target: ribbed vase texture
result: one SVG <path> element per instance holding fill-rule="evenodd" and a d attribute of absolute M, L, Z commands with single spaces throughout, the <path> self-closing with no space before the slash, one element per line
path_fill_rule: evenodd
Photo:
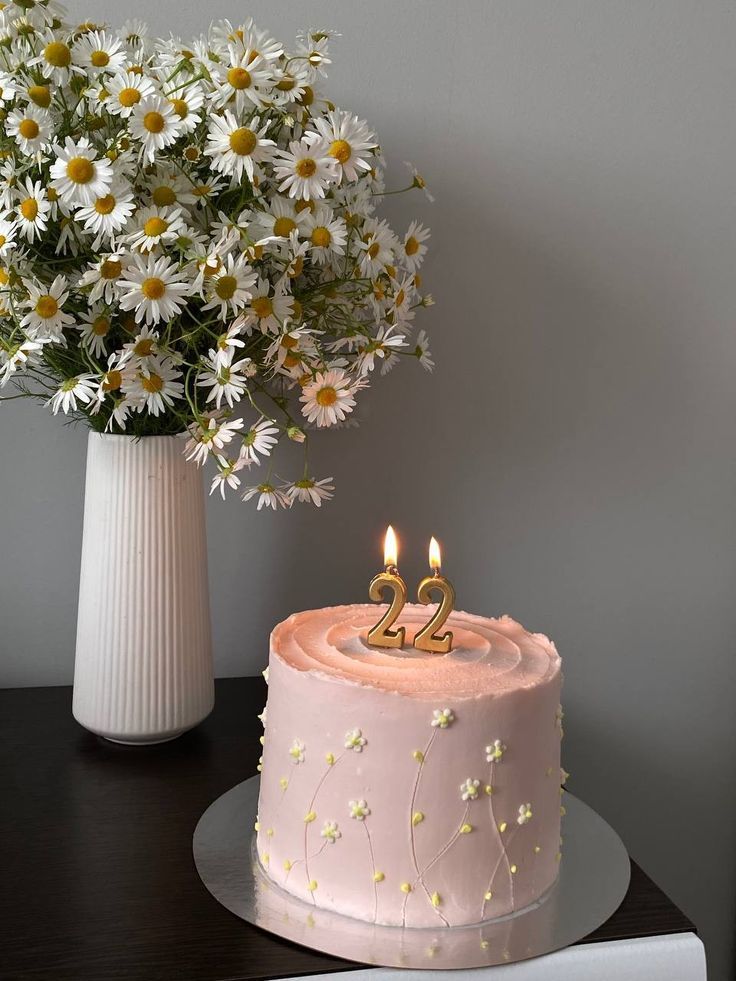
<path fill-rule="evenodd" d="M 200 722 L 211 711 L 214 701 L 204 505 L 201 472 L 183 456 L 183 438 L 162 436 L 135 438 L 89 433 L 73 701 L 73 715 L 85 728 L 115 741 L 138 743 L 170 740 Z"/>

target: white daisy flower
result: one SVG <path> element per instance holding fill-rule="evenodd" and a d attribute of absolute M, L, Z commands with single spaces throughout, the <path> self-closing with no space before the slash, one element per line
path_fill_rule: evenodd
<path fill-rule="evenodd" d="M 506 749 L 506 747 L 500 739 L 495 739 L 493 742 L 485 747 L 486 758 L 487 762 L 491 763 L 500 762 Z"/>
<path fill-rule="evenodd" d="M 111 317 L 102 305 L 96 305 L 87 310 L 81 317 L 81 321 L 77 326 L 81 331 L 81 340 L 86 349 L 94 356 L 103 356 L 106 352 L 105 340 L 111 329 Z"/>
<path fill-rule="evenodd" d="M 109 304 L 117 300 L 120 294 L 119 285 L 127 270 L 130 258 L 117 251 L 108 255 L 103 255 L 98 262 L 88 268 L 81 276 L 78 284 L 80 288 L 92 287 L 88 298 L 91 305 L 101 298 Z"/>
<path fill-rule="evenodd" d="M 289 754 L 293 762 L 296 764 L 304 762 L 306 745 L 299 739 L 294 739 L 294 740 L 289 750 Z"/>
<path fill-rule="evenodd" d="M 219 490 L 224 501 L 225 496 L 226 486 L 236 491 L 240 485 L 240 479 L 236 473 L 246 465 L 241 459 L 231 461 L 222 456 L 218 456 L 217 461 L 219 469 L 211 483 L 210 491 L 210 495 Z"/>
<path fill-rule="evenodd" d="M 422 328 L 417 335 L 414 352 L 420 363 L 424 369 L 432 373 L 435 363 L 432 357 L 428 342 L 428 336 Z"/>
<path fill-rule="evenodd" d="M 236 362 L 227 362 L 223 363 L 222 359 L 218 359 L 215 351 L 210 349 L 209 360 L 205 362 L 205 369 L 199 373 L 196 384 L 201 387 L 209 388 L 206 398 L 206 402 L 215 401 L 215 405 L 219 409 L 224 398 L 230 407 L 240 400 L 247 387 L 247 380 L 252 364 L 251 359 L 246 358 Z"/>
<path fill-rule="evenodd" d="M 317 507 L 321 506 L 323 500 L 330 500 L 334 492 L 334 486 L 331 482 L 333 478 L 329 477 L 317 480 L 306 476 L 286 486 L 286 492 L 291 502 L 313 503 Z"/>
<path fill-rule="evenodd" d="M 454 722 L 455 718 L 453 711 L 449 708 L 445 708 L 443 709 L 437 709 L 433 710 L 433 717 L 431 722 L 431 726 L 436 728 L 445 729 L 449 727 Z"/>
<path fill-rule="evenodd" d="M 193 193 L 192 181 L 175 167 L 164 164 L 160 164 L 152 174 L 147 174 L 147 190 L 150 197 L 150 203 L 159 208 L 169 206 L 194 204 L 198 199 L 197 195 Z"/>
<path fill-rule="evenodd" d="M 347 238 L 347 226 L 344 218 L 337 216 L 329 207 L 320 206 L 312 213 L 307 213 L 303 226 L 303 233 L 309 238 L 311 255 L 317 264 L 323 265 L 329 262 L 333 257 L 344 255 Z"/>
<path fill-rule="evenodd" d="M 83 68 L 92 76 L 104 73 L 115 73 L 122 69 L 126 62 L 126 53 L 122 43 L 119 38 L 110 35 L 104 30 L 91 30 L 84 33 L 76 42 L 73 49 L 73 58 L 75 63 Z"/>
<path fill-rule="evenodd" d="M 429 191 L 425 180 L 414 165 L 408 161 L 404 161 L 405 166 L 409 171 L 412 178 L 412 182 L 411 186 L 423 190 L 426 198 L 429 202 L 433 203 L 435 199 Z"/>
<path fill-rule="evenodd" d="M 357 800 L 349 800 L 349 807 L 350 817 L 357 820 L 363 821 L 371 812 L 365 799 L 361 799 Z"/>
<path fill-rule="evenodd" d="M 430 238 L 430 231 L 417 221 L 412 221 L 402 242 L 401 257 L 402 264 L 411 272 L 416 272 L 421 265 L 427 252 L 427 247 L 424 243 Z"/>
<path fill-rule="evenodd" d="M 262 55 L 251 50 L 239 51 L 235 46 L 231 46 L 229 56 L 230 65 L 213 66 L 216 70 L 216 79 L 217 89 L 215 95 L 215 101 L 220 107 L 234 103 L 236 112 L 240 113 L 254 106 L 258 108 L 263 105 L 263 89 L 269 88 L 273 79 L 272 69 Z"/>
<path fill-rule="evenodd" d="M 179 119 L 182 133 L 190 133 L 194 131 L 202 118 L 200 111 L 204 104 L 204 95 L 198 83 L 187 82 L 177 88 L 167 96 Z"/>
<path fill-rule="evenodd" d="M 36 356 L 43 348 L 43 342 L 28 339 L 24 339 L 12 345 L 6 350 L 0 350 L 0 387 L 6 386 L 12 375 L 19 371 L 22 371 L 36 360 Z"/>
<path fill-rule="evenodd" d="M 157 91 L 152 80 L 144 75 L 132 72 L 123 72 L 105 81 L 105 87 L 110 96 L 105 101 L 105 107 L 112 115 L 119 115 L 124 118 L 128 117 L 139 103 L 154 96 Z"/>
<path fill-rule="evenodd" d="M 137 323 L 143 320 L 148 324 L 156 324 L 162 320 L 168 321 L 180 313 L 185 303 L 185 298 L 191 294 L 191 286 L 177 269 L 176 265 L 165 257 L 141 256 L 135 254 L 131 265 L 124 272 L 125 278 L 120 280 L 117 285 L 121 294 L 120 305 L 123 310 L 135 310 L 135 319 Z"/>
<path fill-rule="evenodd" d="M 325 821 L 322 829 L 320 833 L 321 837 L 325 838 L 328 843 L 333 844 L 342 836 L 336 821 Z"/>
<path fill-rule="evenodd" d="M 65 276 L 57 275 L 49 287 L 37 284 L 29 280 L 23 280 L 29 294 L 23 305 L 29 309 L 21 321 L 20 326 L 33 341 L 46 339 L 64 343 L 63 330 L 74 323 L 74 317 L 61 309 L 69 296 Z"/>
<path fill-rule="evenodd" d="M 270 456 L 272 449 L 278 442 L 279 429 L 268 419 L 262 418 L 249 429 L 243 436 L 243 447 L 241 452 L 248 463 L 254 463 L 258 465 L 262 462 L 259 458 L 259 454 L 263 456 Z"/>
<path fill-rule="evenodd" d="M 159 95 L 153 95 L 142 99 L 134 106 L 130 117 L 129 130 L 132 137 L 140 143 L 142 156 L 149 162 L 154 162 L 156 153 L 173 144 L 184 131 L 182 122 L 169 100 Z"/>
<path fill-rule="evenodd" d="M 532 818 L 533 814 L 531 806 L 531 803 L 526 803 L 519 806 L 518 811 L 517 822 L 519 825 L 523 825 L 529 822 Z"/>
<path fill-rule="evenodd" d="M 364 375 L 372 371 L 375 366 L 375 358 L 386 360 L 397 350 L 407 345 L 404 335 L 397 333 L 395 327 L 385 325 L 380 327 L 375 337 L 366 339 L 366 343 L 359 347 L 359 357 L 357 363 L 357 370 Z"/>
<path fill-rule="evenodd" d="M 203 465 L 210 454 L 221 454 L 224 449 L 232 440 L 236 433 L 243 428 L 244 422 L 241 418 L 225 421 L 220 412 L 215 413 L 207 413 L 188 427 L 190 437 L 185 446 L 185 455 L 187 460 L 195 461 L 198 467 Z"/>
<path fill-rule="evenodd" d="M 269 482 L 265 482 L 258 485 L 246 488 L 242 496 L 243 501 L 248 501 L 257 494 L 258 496 L 257 510 L 261 510 L 263 506 L 276 510 L 280 507 L 287 508 L 291 506 L 292 501 L 284 491 L 277 488 Z"/>
<path fill-rule="evenodd" d="M 217 365 L 230 363 L 238 348 L 243 348 L 245 343 L 240 336 L 240 328 L 233 322 L 224 333 L 219 336 L 215 351 L 215 359 L 214 363 Z"/>
<path fill-rule="evenodd" d="M 329 147 L 323 140 L 309 142 L 304 138 L 301 140 L 290 141 L 288 150 L 277 150 L 273 162 L 275 178 L 279 181 L 279 190 L 288 192 L 289 198 L 299 198 L 307 200 L 324 197 L 326 189 L 338 179 L 336 160 L 329 155 Z"/>
<path fill-rule="evenodd" d="M 372 169 L 372 164 L 368 159 L 374 155 L 370 152 L 377 147 L 374 135 L 369 129 L 366 122 L 351 113 L 338 110 L 330 110 L 326 116 L 311 120 L 316 132 L 306 132 L 304 138 L 311 143 L 322 141 L 328 146 L 328 154 L 337 161 L 340 178 L 353 182 L 358 180 L 363 173 Z"/>
<path fill-rule="evenodd" d="M 16 109 L 10 112 L 5 122 L 5 130 L 8 135 L 14 138 L 23 153 L 30 156 L 48 146 L 52 138 L 53 124 L 49 113 L 32 105 L 28 105 L 22 109 Z"/>
<path fill-rule="evenodd" d="M 268 124 L 259 127 L 260 122 L 257 117 L 251 118 L 249 126 L 241 125 L 232 112 L 226 111 L 223 116 L 215 116 L 211 119 L 208 136 L 208 144 L 204 154 L 212 158 L 212 169 L 231 176 L 240 182 L 244 171 L 251 182 L 254 178 L 254 164 L 269 158 L 270 152 L 268 148 L 275 145 L 274 141 L 264 137 Z"/>
<path fill-rule="evenodd" d="M 332 63 L 328 52 L 329 38 L 340 35 L 327 30 L 315 30 L 311 29 L 299 37 L 299 44 L 297 50 L 297 55 L 305 60 L 313 70 L 326 76 L 326 68 Z"/>
<path fill-rule="evenodd" d="M 127 226 L 129 219 L 135 210 L 133 189 L 127 181 L 121 180 L 113 183 L 108 193 L 96 198 L 91 205 L 77 209 L 74 220 L 82 223 L 85 231 L 95 236 L 92 246 L 92 250 L 97 250 L 103 242 L 111 243 L 118 232 L 122 231 Z"/>
<path fill-rule="evenodd" d="M 256 212 L 253 216 L 251 227 L 255 226 L 258 230 L 257 234 L 265 236 L 271 236 L 279 238 L 289 239 L 294 231 L 298 232 L 303 225 L 309 215 L 308 210 L 296 210 L 296 202 L 282 196 L 275 196 L 268 202 L 264 202 L 267 210 Z"/>
<path fill-rule="evenodd" d="M 125 388 L 126 393 L 139 400 L 148 412 L 154 416 L 165 413 L 168 407 L 173 405 L 174 400 L 183 397 L 184 386 L 179 379 L 183 376 L 170 359 L 150 359 L 146 365 L 137 371 Z"/>
<path fill-rule="evenodd" d="M 145 325 L 132 340 L 124 344 L 118 358 L 118 366 L 123 367 L 131 362 L 135 364 L 136 368 L 146 367 L 149 361 L 157 359 L 164 355 L 159 346 L 159 333 Z"/>
<path fill-rule="evenodd" d="M 16 80 L 11 76 L 4 72 L 0 72 L 0 107 L 4 108 L 13 101 L 20 91 Z"/>
<path fill-rule="evenodd" d="M 478 789 L 480 785 L 479 779 L 467 778 L 460 787 L 461 797 L 462 801 L 475 800 L 478 796 Z"/>
<path fill-rule="evenodd" d="M 229 314 L 238 314 L 252 297 L 251 288 L 257 283 L 258 276 L 242 256 L 234 257 L 230 253 L 221 265 L 216 275 L 210 276 L 206 281 L 206 294 L 208 301 L 201 309 L 206 310 L 219 308 L 218 315 L 220 319 L 225 320 Z"/>
<path fill-rule="evenodd" d="M 367 743 L 367 741 L 359 728 L 356 728 L 348 731 L 345 735 L 344 745 L 346 749 L 351 749 L 358 753 L 362 752 L 363 748 Z"/>
<path fill-rule="evenodd" d="M 268 279 L 260 277 L 253 290 L 248 309 L 234 322 L 239 326 L 243 326 L 251 329 L 256 325 L 263 333 L 280 331 L 281 325 L 293 315 L 293 298 L 287 294 L 279 293 L 271 294 L 271 285 Z"/>
<path fill-rule="evenodd" d="M 79 402 L 87 406 L 94 398 L 100 377 L 90 373 L 84 373 L 64 380 L 57 391 L 48 402 L 55 416 L 60 410 L 65 413 L 77 411 Z"/>
<path fill-rule="evenodd" d="M 154 206 L 139 210 L 136 215 L 136 229 L 125 236 L 125 242 L 138 251 L 144 253 L 148 253 L 158 247 L 173 243 L 185 229 L 185 225 L 181 207 L 158 207 Z"/>
<path fill-rule="evenodd" d="M 364 277 L 375 278 L 385 271 L 386 267 L 394 263 L 395 251 L 398 246 L 398 240 L 386 221 L 368 217 L 363 224 L 359 238 L 356 243 L 357 254 L 361 273 Z"/>
<path fill-rule="evenodd" d="M 0 220 L 0 257 L 7 258 L 9 254 L 17 245 L 16 240 L 17 226 L 16 221 L 9 220 L 3 216 Z"/>
<path fill-rule="evenodd" d="M 51 186 L 63 201 L 73 205 L 91 206 L 97 198 L 105 197 L 111 189 L 113 178 L 113 170 L 110 161 L 105 158 L 97 159 L 97 151 L 84 136 L 76 142 L 70 137 L 66 137 L 64 147 L 54 143 L 56 159 L 50 168 Z"/>
<path fill-rule="evenodd" d="M 316 373 L 314 380 L 304 386 L 300 399 L 302 403 L 302 413 L 310 423 L 316 423 L 317 427 L 327 427 L 345 419 L 355 406 L 354 389 L 352 381 L 345 371 L 339 368 Z"/>
<path fill-rule="evenodd" d="M 27 62 L 28 67 L 40 64 L 44 77 L 65 85 L 69 80 L 72 73 L 84 76 L 83 69 L 73 63 L 72 49 L 68 43 L 52 31 L 47 31 L 45 37 L 41 38 L 43 45 L 40 54 Z"/>

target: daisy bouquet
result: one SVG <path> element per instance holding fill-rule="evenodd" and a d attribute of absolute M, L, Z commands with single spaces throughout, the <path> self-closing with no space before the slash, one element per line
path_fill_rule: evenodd
<path fill-rule="evenodd" d="M 12 0 L 0 10 L 0 387 L 15 383 L 17 397 L 41 398 L 55 412 L 83 419 L 96 431 L 137 436 L 189 433 L 185 453 L 198 466 L 210 461 L 217 468 L 211 490 L 231 488 L 273 509 L 300 500 L 319 504 L 333 493 L 332 478 L 313 478 L 305 451 L 312 430 L 351 424 L 356 404 L 371 380 L 409 356 L 433 368 L 425 334 L 414 329 L 415 312 L 432 301 L 420 292 L 420 272 L 429 231 L 416 221 L 400 236 L 375 212 L 386 192 L 380 148 L 368 123 L 328 102 L 320 89 L 330 60 L 330 31 L 309 31 L 298 38 L 292 52 L 249 21 L 237 26 L 221 20 L 193 42 L 151 39 L 138 21 L 116 30 L 88 23 L 71 28 L 55 0 Z M 274 474 L 272 452 L 282 440 L 304 443 L 305 469 L 291 480 Z M 425 187 L 422 177 L 411 166 L 405 190 Z M 265 463 L 261 477 L 241 488 L 241 477 Z"/>

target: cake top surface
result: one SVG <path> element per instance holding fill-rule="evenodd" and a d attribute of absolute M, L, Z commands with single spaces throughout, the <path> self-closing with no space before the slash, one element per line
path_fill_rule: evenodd
<path fill-rule="evenodd" d="M 385 608 L 377 604 L 354 604 L 295 613 L 275 627 L 271 637 L 271 652 L 295 669 L 381 690 L 420 697 L 435 698 L 443 695 L 468 698 L 504 693 L 532 687 L 550 680 L 560 671 L 560 658 L 553 643 L 544 635 L 531 633 L 510 617 L 488 618 L 457 611 L 451 614 L 443 629 L 453 630 L 454 646 L 448 654 L 427 653 L 411 647 L 414 635 L 428 620 L 432 607 L 407 603 L 398 621 L 407 628 L 404 649 L 388 649 L 369 646 L 366 638 L 368 629 L 376 623 Z"/>

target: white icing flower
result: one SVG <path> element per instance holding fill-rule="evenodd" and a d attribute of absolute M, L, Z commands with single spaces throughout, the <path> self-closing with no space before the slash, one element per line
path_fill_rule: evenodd
<path fill-rule="evenodd" d="M 437 727 L 444 729 L 451 725 L 455 718 L 453 712 L 450 708 L 446 708 L 442 709 L 435 709 L 433 712 L 433 718 L 431 722 L 431 727 Z"/>
<path fill-rule="evenodd" d="M 341 833 L 336 822 L 334 821 L 326 821 L 320 833 L 323 838 L 325 838 L 328 843 L 334 843 L 337 839 L 341 837 Z"/>
<path fill-rule="evenodd" d="M 563 786 L 567 781 L 570 775 L 562 766 L 560 769 L 560 782 Z"/>
<path fill-rule="evenodd" d="M 350 817 L 357 820 L 363 821 L 371 812 L 365 799 L 361 799 L 359 800 L 353 800 L 349 801 Z"/>
<path fill-rule="evenodd" d="M 486 758 L 487 762 L 500 762 L 507 747 L 502 742 L 500 739 L 495 739 L 492 744 L 486 746 L 485 748 Z"/>
<path fill-rule="evenodd" d="M 269 680 L 269 674 L 270 666 L 267 666 L 262 673 L 262 675 L 266 683 L 268 684 Z"/>
<path fill-rule="evenodd" d="M 562 727 L 562 723 L 564 716 L 564 712 L 562 708 L 561 704 L 556 708 L 555 719 L 556 725 L 561 728 Z"/>
<path fill-rule="evenodd" d="M 292 758 L 292 761 L 296 764 L 302 763 L 305 758 L 305 745 L 300 739 L 295 739 L 292 744 L 289 750 L 289 753 Z"/>
<path fill-rule="evenodd" d="M 463 801 L 474 800 L 478 797 L 478 789 L 480 785 L 480 781 L 477 779 L 467 778 L 460 787 L 461 794 L 461 798 Z"/>
<path fill-rule="evenodd" d="M 266 722 L 267 718 L 267 707 L 264 707 L 262 713 L 258 715 L 258 717 L 264 727 L 265 727 Z"/>
<path fill-rule="evenodd" d="M 517 820 L 518 825 L 523 825 L 530 821 L 532 817 L 531 803 L 526 803 L 519 806 Z"/>
<path fill-rule="evenodd" d="M 356 752 L 361 752 L 367 741 L 362 735 L 361 731 L 358 727 L 347 732 L 345 736 L 345 740 L 344 744 L 346 749 L 352 749 Z"/>

